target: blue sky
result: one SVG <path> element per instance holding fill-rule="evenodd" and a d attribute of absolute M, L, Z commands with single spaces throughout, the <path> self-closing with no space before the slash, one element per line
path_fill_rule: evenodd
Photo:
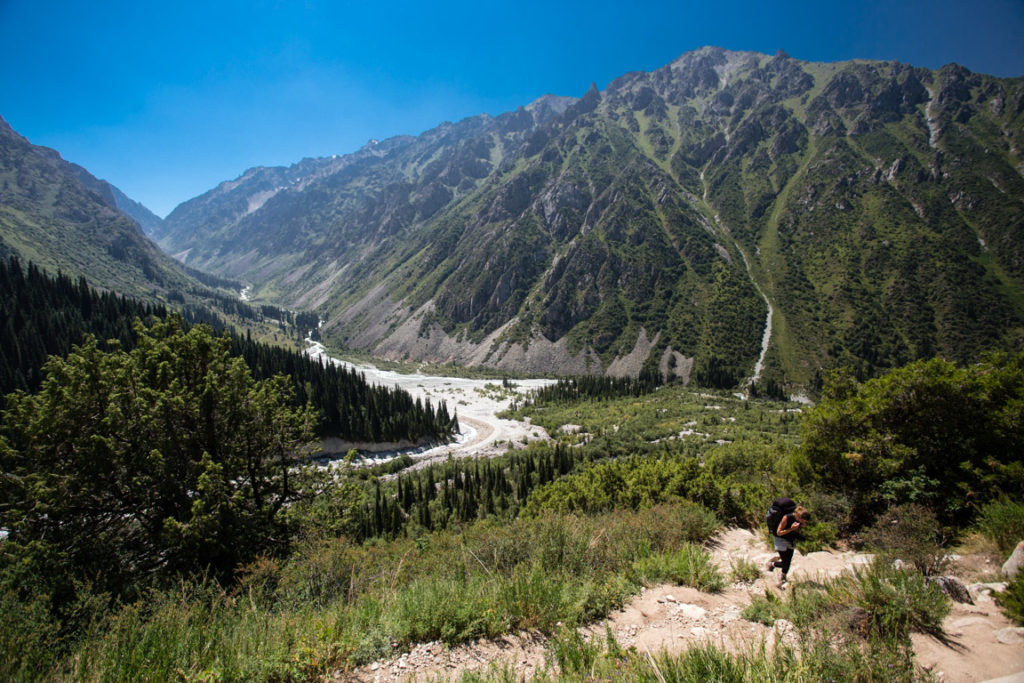
<path fill-rule="evenodd" d="M 178 204 L 258 165 L 288 165 L 304 157 L 349 153 L 370 139 L 419 133 L 440 123 L 482 113 L 499 114 L 548 93 L 579 96 L 595 81 L 600 89 L 625 72 L 659 68 L 684 52 L 705 45 L 773 53 L 780 48 L 802 60 L 891 59 L 933 69 L 955 61 L 974 71 L 1007 77 L 1024 75 L 1024 0 L 812 2 L 797 1 L 729 2 L 556 2 L 328 2 L 323 0 L 199 2 L 0 0 L 0 116 L 31 142 L 52 147 L 163 216 Z"/>

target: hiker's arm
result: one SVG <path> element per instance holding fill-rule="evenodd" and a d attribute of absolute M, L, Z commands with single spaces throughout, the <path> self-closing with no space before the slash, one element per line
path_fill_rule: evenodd
<path fill-rule="evenodd" d="M 794 521 L 791 525 L 787 527 L 789 516 L 784 516 L 778 528 L 776 535 L 781 536 L 787 535 L 795 530 L 799 526 L 799 522 Z"/>

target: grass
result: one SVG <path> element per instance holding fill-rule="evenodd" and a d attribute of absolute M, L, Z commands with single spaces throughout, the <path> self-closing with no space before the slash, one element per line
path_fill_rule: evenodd
<path fill-rule="evenodd" d="M 1024 626 L 1024 575 L 1020 574 L 1010 582 L 1005 592 L 1001 593 L 996 593 L 994 597 L 997 603 L 1006 615 L 1012 620 L 1020 626 Z"/>
<path fill-rule="evenodd" d="M 638 574 L 648 583 L 671 582 L 679 585 L 690 586 L 706 592 L 721 592 L 725 586 L 725 578 L 719 569 L 712 562 L 709 555 L 696 544 L 687 543 L 677 550 L 663 554 L 643 558 L 634 565 Z"/>
<path fill-rule="evenodd" d="M 797 437 L 796 422 L 800 414 L 786 411 L 799 409 L 799 404 L 758 399 L 742 399 L 730 391 L 688 388 L 672 385 L 662 387 L 649 394 L 639 397 L 601 398 L 530 405 L 506 412 L 501 416 L 516 419 L 528 418 L 554 435 L 563 424 L 579 424 L 584 432 L 609 440 L 613 434 L 616 443 L 659 443 L 665 441 L 677 441 L 705 446 L 721 441 L 795 442 Z"/>
<path fill-rule="evenodd" d="M 438 532 L 425 537 L 355 545 L 340 539 L 310 540 L 287 561 L 265 559 L 245 569 L 237 588 L 229 592 L 206 582 L 185 583 L 114 610 L 91 630 L 58 666 L 42 657 L 38 672 L 21 676 L 26 680 L 143 681 L 174 680 L 263 681 L 313 681 L 327 673 L 396 654 L 419 642 L 438 640 L 451 644 L 523 630 L 556 633 L 562 624 L 572 627 L 604 616 L 638 592 L 645 581 L 675 580 L 707 590 L 721 589 L 723 578 L 701 546 L 682 540 L 691 534 L 667 505 L 652 510 L 592 516 L 550 515 L 504 524 L 481 522 L 458 531 Z M 22 655 L 45 654 L 48 643 L 13 638 L 9 627 L 0 642 L 27 646 L 33 651 Z"/>
<path fill-rule="evenodd" d="M 753 583 L 760 578 L 762 573 L 760 565 L 744 557 L 740 557 L 730 561 L 730 575 L 733 581 L 744 583 Z"/>
<path fill-rule="evenodd" d="M 949 600 L 938 586 L 918 572 L 897 569 L 888 563 L 877 561 L 864 568 L 858 567 L 851 572 L 821 584 L 795 583 L 785 600 L 769 591 L 753 600 L 743 613 L 744 618 L 769 626 L 780 619 L 790 620 L 798 629 L 825 628 L 850 635 L 877 639 L 893 646 L 909 646 L 910 633 L 920 633 L 943 638 L 942 622 L 950 610 Z"/>
<path fill-rule="evenodd" d="M 978 515 L 976 526 L 981 533 L 995 542 L 1000 552 L 1005 556 L 1009 555 L 1024 536 L 1024 503 L 1004 497 L 988 503 L 981 508 Z"/>
<path fill-rule="evenodd" d="M 754 643 L 737 651 L 728 651 L 715 644 L 705 643 L 690 648 L 677 656 L 622 647 L 608 630 L 604 637 L 586 638 L 575 629 L 563 629 L 549 642 L 547 664 L 531 680 L 537 683 L 569 682 L 590 683 L 602 682 L 673 683 L 716 681 L 742 683 L 813 682 L 833 680 L 874 681 L 910 681 L 929 680 L 931 676 L 916 669 L 910 649 L 876 640 L 867 643 L 839 642 L 820 631 L 799 633 L 795 644 L 779 643 L 769 650 L 765 642 Z M 485 672 L 466 674 L 459 680 L 463 683 L 506 682 L 522 680 L 510 666 L 494 667 Z"/>

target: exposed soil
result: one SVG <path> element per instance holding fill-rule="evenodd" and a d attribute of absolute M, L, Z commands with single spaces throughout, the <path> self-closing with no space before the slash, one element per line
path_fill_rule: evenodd
<path fill-rule="evenodd" d="M 603 637 L 609 630 L 620 645 L 644 652 L 677 654 L 696 644 L 710 642 L 734 652 L 765 643 L 771 648 L 778 639 L 793 640 L 792 625 L 782 620 L 770 627 L 744 620 L 740 615 L 753 596 L 768 590 L 779 591 L 775 576 L 762 571 L 762 577 L 751 584 L 738 583 L 715 595 L 684 587 L 664 584 L 645 589 L 621 610 L 583 629 L 584 637 Z M 943 624 L 949 639 L 946 643 L 915 634 L 912 639 L 918 663 L 935 674 L 940 680 L 970 683 L 985 681 L 1024 681 L 1024 628 L 1016 627 L 1001 614 L 990 594 L 997 584 L 973 583 L 968 585 L 975 605 L 952 603 L 952 611 Z M 397 658 L 372 663 L 347 674 L 340 673 L 332 680 L 365 682 L 457 680 L 464 673 L 513 668 L 517 680 L 526 680 L 549 664 L 545 656 L 546 638 L 539 634 L 523 632 L 494 641 L 480 641 L 452 648 L 438 642 L 422 644 Z M 870 561 L 870 556 L 852 552 L 827 551 L 804 554 L 797 553 L 790 575 L 791 585 L 835 576 Z M 715 561 L 726 573 L 738 558 L 745 558 L 762 566 L 774 555 L 760 537 L 745 529 L 730 529 L 719 534 L 712 552 Z M 955 559 L 952 573 L 975 577 L 988 564 L 979 555 Z"/>

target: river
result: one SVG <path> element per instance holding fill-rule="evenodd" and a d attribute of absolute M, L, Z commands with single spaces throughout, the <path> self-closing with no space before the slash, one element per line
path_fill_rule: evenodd
<path fill-rule="evenodd" d="M 555 380 L 543 379 L 511 380 L 511 388 L 502 388 L 500 380 L 486 380 L 403 373 L 379 369 L 369 364 L 355 364 L 329 357 L 321 343 L 307 341 L 306 355 L 346 367 L 353 367 L 365 376 L 367 383 L 386 386 L 398 386 L 416 398 L 431 401 L 436 408 L 443 400 L 447 405 L 448 411 L 458 415 L 461 432 L 454 442 L 428 448 L 394 449 L 385 445 L 382 452 L 374 454 L 372 461 L 379 462 L 407 453 L 416 459 L 418 466 L 432 461 L 449 457 L 475 457 L 500 455 L 506 451 L 509 443 L 521 444 L 533 440 L 546 440 L 549 436 L 543 428 L 524 422 L 498 418 L 497 414 L 510 406 L 513 396 L 523 398 L 532 390 L 552 384 Z M 335 450 L 325 444 L 325 451 Z"/>

